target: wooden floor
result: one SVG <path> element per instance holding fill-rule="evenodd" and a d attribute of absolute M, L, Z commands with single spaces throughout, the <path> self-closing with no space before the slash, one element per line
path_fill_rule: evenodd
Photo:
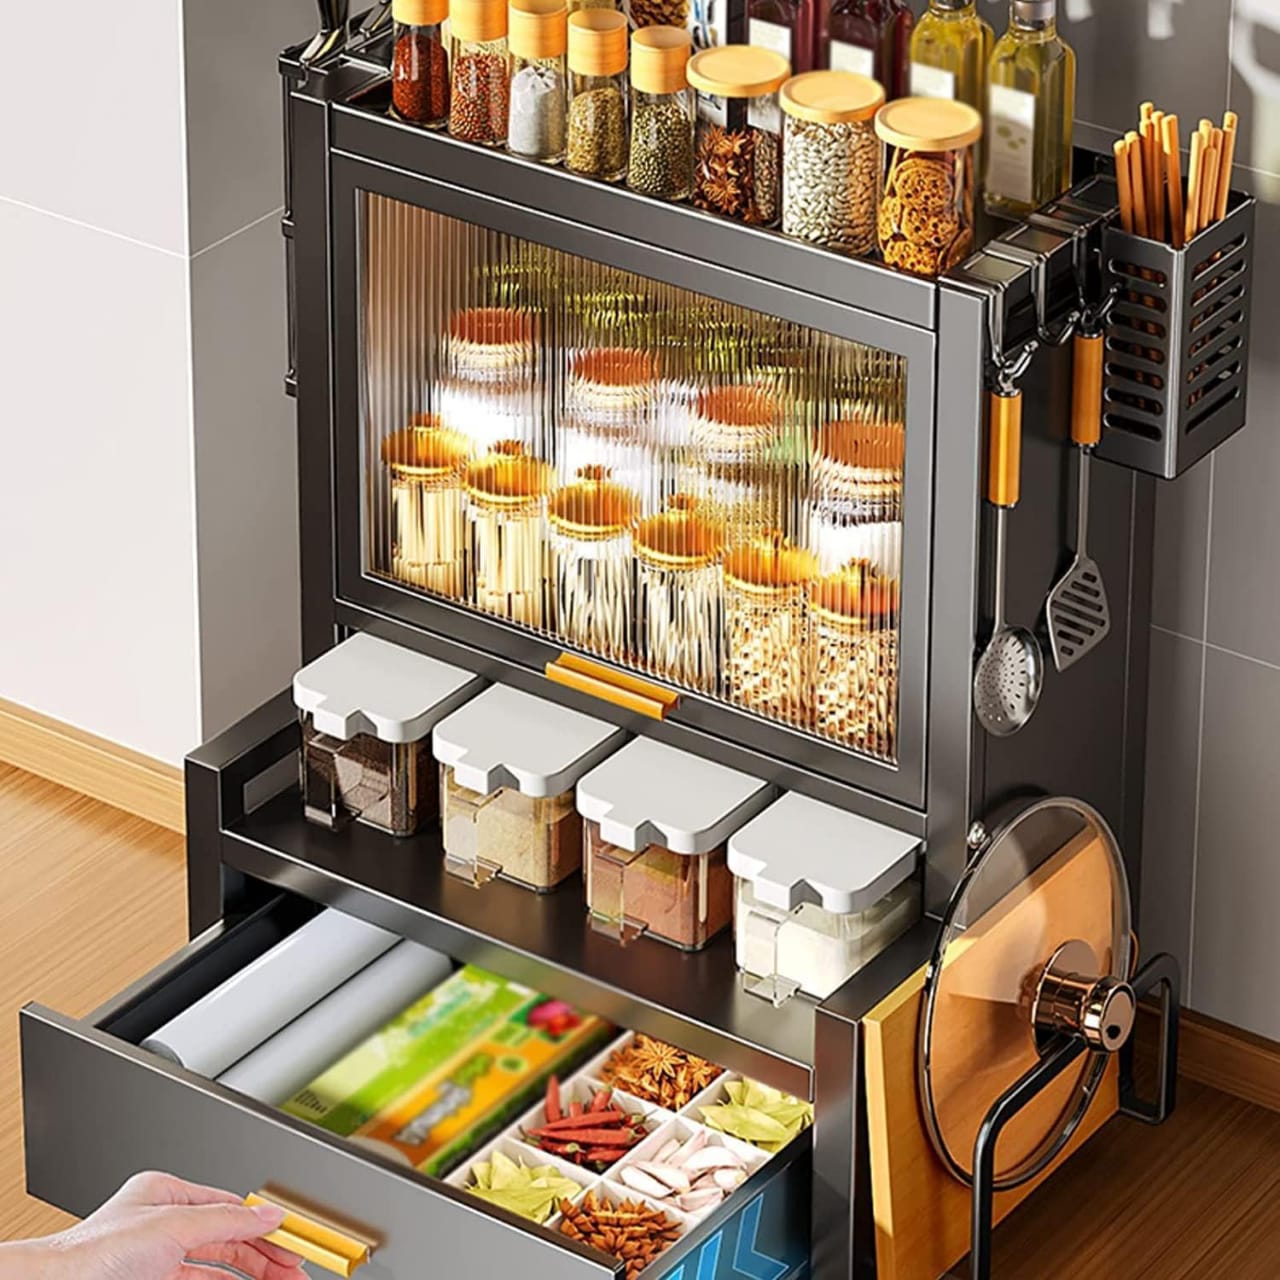
<path fill-rule="evenodd" d="M 23 1194 L 16 1010 L 31 998 L 74 1014 L 87 1012 L 146 971 L 186 941 L 181 837 L 8 767 L 0 766 L 0 1145 L 0 1239 L 43 1233 L 62 1226 L 63 1216 Z M 1280 1116 L 1185 1081 L 1176 1115 L 1160 1130 L 1117 1119 L 1023 1206 L 999 1231 L 996 1280 L 1272 1280 L 1280 1276 Z"/>

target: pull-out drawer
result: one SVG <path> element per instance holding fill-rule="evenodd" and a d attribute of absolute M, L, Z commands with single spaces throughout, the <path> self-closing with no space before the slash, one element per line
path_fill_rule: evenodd
<path fill-rule="evenodd" d="M 357 1273 L 371 1280 L 419 1280 L 423 1276 L 474 1275 L 489 1280 L 594 1280 L 623 1273 L 623 1265 L 557 1233 L 483 1204 L 455 1187 L 408 1169 L 161 1059 L 137 1046 L 154 1030 L 272 946 L 302 922 L 311 908 L 284 897 L 236 926 L 215 926 L 110 1004 L 80 1022 L 35 1005 L 21 1011 L 28 1191 L 79 1216 L 89 1213 L 132 1174 L 152 1167 L 243 1193 L 267 1189 L 334 1226 L 375 1243 L 371 1261 Z M 810 1150 L 806 1137 L 767 1163 L 727 1202 L 673 1245 L 650 1269 L 654 1280 L 698 1280 L 745 1275 L 782 1280 L 808 1267 L 807 1232 L 797 1230 L 809 1213 Z"/>

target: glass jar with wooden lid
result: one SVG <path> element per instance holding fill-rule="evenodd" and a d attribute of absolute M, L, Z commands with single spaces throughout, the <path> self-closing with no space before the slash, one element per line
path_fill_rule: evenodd
<path fill-rule="evenodd" d="M 449 8 L 451 86 L 449 132 L 455 137 L 481 145 L 500 146 L 506 141 L 508 121 L 508 12 L 506 0 L 451 0 Z"/>
<path fill-rule="evenodd" d="M 567 46 L 567 11 L 563 0 L 510 0 L 508 17 L 510 65 L 510 108 L 507 144 L 511 153 L 544 163 L 556 164 L 564 157 L 566 136 Z"/>
<path fill-rule="evenodd" d="M 466 477 L 471 601 L 478 609 L 533 627 L 548 625 L 550 593 L 546 533 L 547 496 L 554 486 L 551 465 L 527 455 L 520 441 L 500 441 L 491 453 L 469 464 Z"/>
<path fill-rule="evenodd" d="M 944 273 L 974 251 L 976 149 L 983 130 L 981 114 L 964 102 L 929 98 L 905 98 L 884 105 L 876 116 L 876 132 L 886 147 L 885 178 L 878 219 L 878 240 L 885 263 L 910 274 L 933 277 Z"/>
<path fill-rule="evenodd" d="M 628 135 L 628 26 L 626 16 L 612 9 L 589 9 L 572 13 L 569 18 L 568 64 L 569 68 L 569 94 L 566 167 L 575 172 L 614 182 L 626 176 Z"/>
<path fill-rule="evenodd" d="M 772 718 L 795 724 L 806 724 L 809 712 L 808 681 L 804 649 L 805 589 L 818 575 L 818 563 L 812 553 L 791 544 L 776 529 L 729 550 L 724 561 L 726 659 L 723 685 L 725 696 L 734 703 Z"/>
<path fill-rule="evenodd" d="M 392 530 L 392 574 L 399 580 L 447 597 L 462 598 L 465 589 L 466 533 L 464 510 L 464 477 L 471 450 L 467 438 L 442 426 L 437 415 L 421 415 L 409 426 L 394 433 L 382 442 L 381 457 L 390 474 Z"/>
<path fill-rule="evenodd" d="M 631 140 L 627 183 L 633 190 L 667 200 L 685 200 L 693 193 L 695 98 L 687 78 L 687 64 L 692 52 L 692 35 L 685 26 L 647 26 L 631 35 Z"/>
<path fill-rule="evenodd" d="M 569 642 L 607 657 L 628 658 L 633 650 L 632 569 L 632 532 L 640 512 L 640 499 L 632 490 L 612 482 L 608 468 L 591 465 L 581 468 L 575 482 L 558 490 L 549 501 L 550 546 L 554 564 L 555 612 L 558 634 Z"/>
<path fill-rule="evenodd" d="M 641 521 L 634 534 L 636 641 L 639 663 L 656 676 L 697 691 L 712 692 L 718 687 L 721 654 L 722 590 L 720 560 L 724 547 L 723 528 L 701 512 L 695 499 L 684 494 L 672 497 L 667 510 Z"/>
<path fill-rule="evenodd" d="M 400 119 L 430 128 L 442 128 L 448 120 L 450 96 L 448 56 L 442 29 L 449 10 L 448 0 L 393 0 L 392 14 L 395 25 L 392 61 L 392 113 Z"/>

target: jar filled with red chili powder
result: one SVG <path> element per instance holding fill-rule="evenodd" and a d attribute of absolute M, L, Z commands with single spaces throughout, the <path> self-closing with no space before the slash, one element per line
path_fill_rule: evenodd
<path fill-rule="evenodd" d="M 449 131 L 456 138 L 491 146 L 503 145 L 507 139 L 509 98 L 508 35 L 508 14 L 506 0 L 452 0 L 449 16 L 451 34 L 450 57 L 452 74 Z"/>
<path fill-rule="evenodd" d="M 396 23 L 392 75 L 392 98 L 394 114 L 403 120 L 431 128 L 443 127 L 449 116 L 450 87 L 447 51 L 442 36 L 441 28 L 448 15 L 448 0 L 393 0 L 393 15 Z"/>

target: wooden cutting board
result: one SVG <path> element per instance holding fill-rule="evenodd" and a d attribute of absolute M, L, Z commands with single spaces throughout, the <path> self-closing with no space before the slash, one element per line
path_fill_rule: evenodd
<path fill-rule="evenodd" d="M 971 1189 L 953 1177 L 937 1158 L 924 1125 L 916 1080 L 917 1041 L 926 970 L 922 968 L 864 1018 L 865 1070 L 878 1280 L 936 1280 L 969 1252 Z M 1010 989 L 1010 976 L 1039 958 L 1047 934 L 1059 942 L 1082 937 L 1109 961 L 1108 921 L 1100 920 L 1098 887 L 1110 873 L 1106 849 L 1088 832 L 1069 843 L 979 919 L 948 952 L 947 963 L 964 969 L 950 974 L 944 1032 L 974 1046 L 973 1069 L 978 1074 L 998 1058 L 1000 1078 L 1010 1083 L 1036 1060 L 1029 1034 L 1012 1014 L 994 1010 L 987 996 Z M 994 1219 L 998 1223 L 1118 1110 L 1118 1063 L 1113 1062 L 1086 1117 L 1060 1157 L 1038 1179 L 995 1198 Z M 1070 1072 L 1010 1126 L 1000 1147 L 1000 1166 L 1011 1152 L 1031 1149 L 1061 1111 L 1075 1078 Z M 935 1089 L 963 1113 L 955 1128 L 975 1133 L 986 1105 L 980 1098 L 965 1116 L 965 1080 L 954 1078 L 935 1082 Z"/>

